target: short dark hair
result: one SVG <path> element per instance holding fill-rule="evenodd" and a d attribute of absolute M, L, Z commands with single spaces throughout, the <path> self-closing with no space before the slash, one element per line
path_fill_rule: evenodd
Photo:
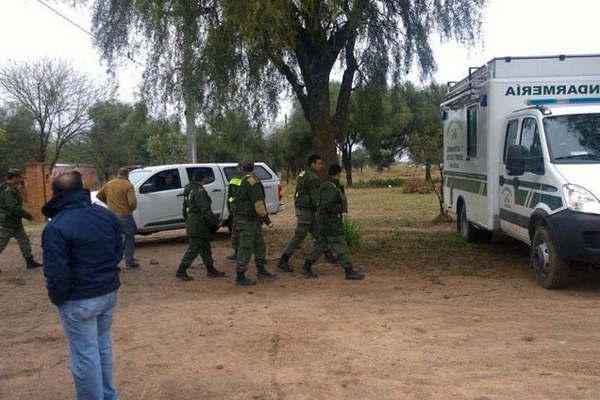
<path fill-rule="evenodd" d="M 124 167 L 120 167 L 122 168 L 119 168 L 117 174 L 122 177 L 128 177 L 129 175 L 129 169 Z"/>
<path fill-rule="evenodd" d="M 342 168 L 339 164 L 335 163 L 330 166 L 328 170 L 328 175 L 330 176 L 334 176 L 339 174 L 342 172 Z"/>
<path fill-rule="evenodd" d="M 322 160 L 322 157 L 316 154 L 311 154 L 307 159 L 307 165 L 310 166 L 314 163 L 318 161 L 318 160 Z"/>
<path fill-rule="evenodd" d="M 192 179 L 195 182 L 202 182 L 205 178 L 206 177 L 204 173 L 199 169 L 197 169 L 193 172 Z"/>
<path fill-rule="evenodd" d="M 254 162 L 250 160 L 246 160 L 242 162 L 242 170 L 245 172 L 252 172 L 254 169 Z"/>
<path fill-rule="evenodd" d="M 52 184 L 52 189 L 54 194 L 58 194 L 82 189 L 83 185 L 82 176 L 80 172 L 75 170 L 71 170 L 62 173 L 55 178 Z"/>

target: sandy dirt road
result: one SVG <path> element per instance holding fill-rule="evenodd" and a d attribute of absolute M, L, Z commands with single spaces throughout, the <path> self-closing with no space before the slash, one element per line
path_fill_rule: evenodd
<path fill-rule="evenodd" d="M 122 273 L 123 284 L 114 323 L 115 380 L 122 399 L 421 399 L 600 399 L 600 279 L 588 273 L 565 291 L 550 291 L 539 288 L 527 268 L 527 247 L 508 240 L 490 245 L 471 246 L 457 243 L 450 227 L 401 227 L 382 239 L 375 228 L 366 228 L 365 243 L 355 262 L 369 275 L 364 282 L 346 282 L 338 265 L 318 264 L 318 280 L 305 280 L 298 274 L 280 275 L 278 280 L 247 289 L 232 285 L 233 263 L 224 259 L 230 250 L 224 234 L 213 243 L 217 265 L 228 272 L 229 279 L 206 280 L 200 261 L 192 272 L 197 280 L 182 284 L 172 277 L 186 242 L 179 231 L 139 239 L 137 256 L 143 265 L 140 270 Z M 54 400 L 74 398 L 66 345 L 56 312 L 47 299 L 41 271 L 24 271 L 15 243 L 0 258 L 0 400 Z M 289 209 L 267 232 L 272 259 L 291 229 Z M 299 270 L 302 258 L 296 257 L 292 263 Z M 33 242 L 39 244 L 39 233 L 34 233 Z"/>

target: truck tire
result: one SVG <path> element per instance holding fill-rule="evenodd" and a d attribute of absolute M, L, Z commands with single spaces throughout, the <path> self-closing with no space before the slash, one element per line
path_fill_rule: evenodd
<path fill-rule="evenodd" d="M 467 215 L 466 206 L 463 204 L 460 208 L 460 210 L 457 221 L 457 230 L 466 241 L 470 243 L 479 242 L 488 242 L 492 240 L 492 232 L 483 229 L 479 229 L 473 224 L 468 220 Z"/>
<path fill-rule="evenodd" d="M 557 247 L 548 228 L 542 225 L 537 227 L 532 241 L 530 263 L 536 274 L 536 279 L 541 286 L 547 289 L 556 289 L 564 287 L 568 282 L 571 264 L 560 257 Z"/>

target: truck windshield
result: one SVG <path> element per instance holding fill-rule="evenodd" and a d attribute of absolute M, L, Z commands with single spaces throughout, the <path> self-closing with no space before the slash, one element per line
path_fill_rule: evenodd
<path fill-rule="evenodd" d="M 591 163 L 600 163 L 600 114 L 596 113 L 594 114 L 581 114 L 554 116 L 544 118 L 544 128 L 551 158 L 553 163 L 562 164 Z"/>
<path fill-rule="evenodd" d="M 134 185 L 148 177 L 151 173 L 151 171 L 143 170 L 134 170 L 129 173 L 129 178 L 130 182 Z"/>

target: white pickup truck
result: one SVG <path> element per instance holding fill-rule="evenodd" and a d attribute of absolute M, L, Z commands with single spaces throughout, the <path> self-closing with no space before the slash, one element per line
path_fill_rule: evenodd
<path fill-rule="evenodd" d="M 205 164 L 184 164 L 153 166 L 135 169 L 130 172 L 129 179 L 134 187 L 138 202 L 138 207 L 133 214 L 138 230 L 137 234 L 148 234 L 161 231 L 181 228 L 185 225 L 182 213 L 183 193 L 185 187 L 190 181 L 195 170 L 201 169 L 206 177 L 205 188 L 212 200 L 212 210 L 222 221 L 228 221 L 229 215 L 226 199 L 229 182 L 238 172 L 236 163 L 207 163 Z M 265 190 L 267 209 L 270 214 L 275 214 L 282 210 L 282 189 L 278 175 L 264 163 L 256 163 L 254 172 L 263 184 Z M 97 192 L 92 192 L 92 201 L 99 202 L 96 197 Z"/>

